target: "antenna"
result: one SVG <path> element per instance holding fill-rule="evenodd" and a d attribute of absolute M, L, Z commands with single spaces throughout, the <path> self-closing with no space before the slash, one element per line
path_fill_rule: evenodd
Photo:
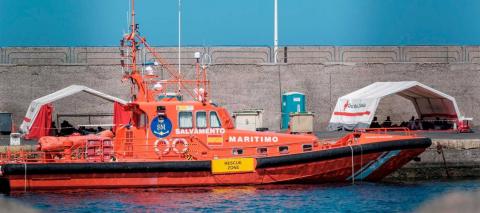
<path fill-rule="evenodd" d="M 277 1 L 279 0 L 274 0 L 274 61 L 275 65 L 277 63 L 278 45 L 278 3 Z"/>
<path fill-rule="evenodd" d="M 165 60 L 147 43 L 146 38 L 140 35 L 138 25 L 135 21 L 135 9 L 134 4 L 135 0 L 131 0 L 131 12 L 129 33 L 124 35 L 123 39 L 119 42 L 121 47 L 126 47 L 127 52 L 126 56 L 130 59 L 126 62 L 122 59 L 121 62 L 122 67 L 131 71 L 127 72 L 124 72 L 124 79 L 129 79 L 131 82 L 131 92 L 133 101 L 146 102 L 155 101 L 155 96 L 160 93 L 166 93 L 168 89 L 168 85 L 172 85 L 174 90 L 177 84 L 178 86 L 177 94 L 182 95 L 181 92 L 187 92 L 194 100 L 205 101 L 206 93 L 205 88 L 201 94 L 205 94 L 201 98 L 196 96 L 186 85 L 193 86 L 203 83 L 206 89 L 209 83 L 206 77 L 206 68 L 202 69 L 204 74 L 203 79 L 198 78 L 194 80 L 184 78 L 181 74 L 180 70 L 175 70 L 171 63 Z M 146 64 L 146 51 L 152 55 L 154 59 L 153 66 L 161 65 L 163 71 L 167 71 L 171 78 L 172 79 L 159 79 L 152 67 L 146 68 L 147 74 L 139 73 L 139 69 L 137 64 L 138 54 L 144 53 L 142 69 Z M 179 69 L 181 65 L 181 0 L 178 0 L 179 4 Z M 123 58 L 125 51 L 120 50 Z M 204 60 L 209 63 L 210 63 L 210 60 Z"/>

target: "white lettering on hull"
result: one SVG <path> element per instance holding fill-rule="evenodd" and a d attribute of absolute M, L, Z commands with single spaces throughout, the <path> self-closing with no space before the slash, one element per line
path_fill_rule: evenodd
<path fill-rule="evenodd" d="M 176 129 L 175 132 L 178 135 L 184 135 L 201 134 L 225 134 L 225 129 L 223 128 L 214 128 L 200 129 L 194 128 L 192 129 Z"/>
<path fill-rule="evenodd" d="M 278 142 L 278 137 L 274 136 L 229 136 L 228 141 L 234 143 L 247 143 L 251 142 L 262 143 L 274 143 Z"/>

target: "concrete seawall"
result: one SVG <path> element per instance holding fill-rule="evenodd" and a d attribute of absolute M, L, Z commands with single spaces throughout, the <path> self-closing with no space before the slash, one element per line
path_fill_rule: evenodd
<path fill-rule="evenodd" d="M 480 63 L 480 46 L 397 46 L 373 47 L 294 46 L 279 49 L 278 59 L 282 62 L 276 65 L 271 64 L 273 54 L 271 47 L 210 47 L 206 48 L 188 47 L 183 49 L 183 73 L 193 74 L 193 53 L 197 51 L 206 52 L 212 56 L 212 64 L 209 70 L 209 78 L 211 82 L 211 98 L 231 111 L 249 108 L 258 108 L 265 109 L 264 124 L 269 128 L 275 130 L 279 129 L 280 113 L 280 97 L 282 92 L 297 91 L 305 93 L 307 97 L 307 109 L 316 115 L 314 127 L 316 131 L 324 131 L 338 97 L 377 81 L 399 81 L 416 80 L 455 97 L 463 114 L 468 117 L 479 118 L 480 112 L 475 107 L 480 104 Z M 119 65 L 119 49 L 115 47 L 66 47 L 18 48 L 0 48 L 0 111 L 13 112 L 15 124 L 19 124 L 25 115 L 28 105 L 32 100 L 73 84 L 85 85 L 109 94 L 128 100 L 129 85 L 121 83 L 122 71 Z M 72 97 L 55 102 L 56 112 L 63 113 L 111 112 L 112 104 L 85 94 L 79 94 Z M 381 102 L 377 113 L 381 122 L 388 114 L 396 121 L 408 120 L 415 112 L 413 106 L 406 100 L 400 97 L 392 96 Z M 176 63 L 176 48 L 155 48 L 171 63 Z M 96 118 L 91 123 L 108 123 L 108 119 Z M 151 58 L 147 53 L 139 58 L 147 60 Z M 81 123 L 86 120 L 77 120 Z"/>
<path fill-rule="evenodd" d="M 260 108 L 265 109 L 264 124 L 274 130 L 279 128 L 280 114 L 280 93 L 287 91 L 295 91 L 304 92 L 307 97 L 307 110 L 315 112 L 315 129 L 319 131 L 323 130 L 327 124 L 334 106 L 338 97 L 376 81 L 391 81 L 416 80 L 451 95 L 457 99 L 460 109 L 464 115 L 475 118 L 480 117 L 480 111 L 476 110 L 480 102 L 480 65 L 467 63 L 361 63 L 351 64 L 340 63 L 336 64 L 282 64 L 278 65 L 262 64 L 215 64 L 210 67 L 209 77 L 211 81 L 211 96 L 214 101 L 227 107 L 231 112 L 247 108 Z M 13 112 L 14 120 L 17 125 L 23 118 L 30 102 L 34 99 L 73 84 L 81 84 L 121 98 L 128 99 L 129 86 L 121 82 L 121 67 L 114 65 L 0 65 L 0 111 Z M 111 104 L 102 100 L 83 94 L 55 102 L 57 113 L 109 112 L 112 108 Z M 381 103 L 378 111 L 378 115 L 391 115 L 393 120 L 407 120 L 415 111 L 409 102 L 400 97 L 388 97 Z M 184 65 L 184 72 L 192 71 L 194 66 Z M 380 120 L 385 119 L 380 116 Z"/>
<path fill-rule="evenodd" d="M 418 157 L 421 157 L 416 161 L 412 161 L 397 171 L 393 173 L 385 179 L 390 180 L 425 179 L 444 179 L 467 178 L 480 178 L 480 139 L 432 139 L 433 145 Z M 438 148 L 439 144 L 442 148 Z"/>

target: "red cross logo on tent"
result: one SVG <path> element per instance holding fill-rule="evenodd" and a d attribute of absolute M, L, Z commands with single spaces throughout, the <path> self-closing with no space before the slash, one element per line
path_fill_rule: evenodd
<path fill-rule="evenodd" d="M 349 101 L 347 100 L 344 105 L 343 107 L 343 111 L 347 111 L 346 110 L 349 104 Z"/>

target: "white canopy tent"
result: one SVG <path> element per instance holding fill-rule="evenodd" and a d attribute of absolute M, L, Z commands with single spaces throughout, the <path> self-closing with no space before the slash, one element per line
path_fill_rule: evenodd
<path fill-rule="evenodd" d="M 36 120 L 41 108 L 45 105 L 63 98 L 69 96 L 73 95 L 80 92 L 85 92 L 106 100 L 113 102 L 117 102 L 123 105 L 127 103 L 126 101 L 109 95 L 95 90 L 85 86 L 79 85 L 72 85 L 57 91 L 48 95 L 41 97 L 32 101 L 27 111 L 26 116 L 23 120 L 22 124 L 20 126 L 20 131 L 25 134 L 28 134 L 35 120 Z"/>
<path fill-rule="evenodd" d="M 463 119 L 456 102 L 455 98 L 418 82 L 414 81 L 404 81 L 400 82 L 377 82 L 353 92 L 339 98 L 331 117 L 328 127 L 329 130 L 335 130 L 342 129 L 351 130 L 355 128 L 368 128 L 374 117 L 376 110 L 381 99 L 386 96 L 393 95 L 398 95 L 411 101 L 414 106 L 419 117 L 424 118 L 432 118 L 439 117 L 453 119 Z"/>

